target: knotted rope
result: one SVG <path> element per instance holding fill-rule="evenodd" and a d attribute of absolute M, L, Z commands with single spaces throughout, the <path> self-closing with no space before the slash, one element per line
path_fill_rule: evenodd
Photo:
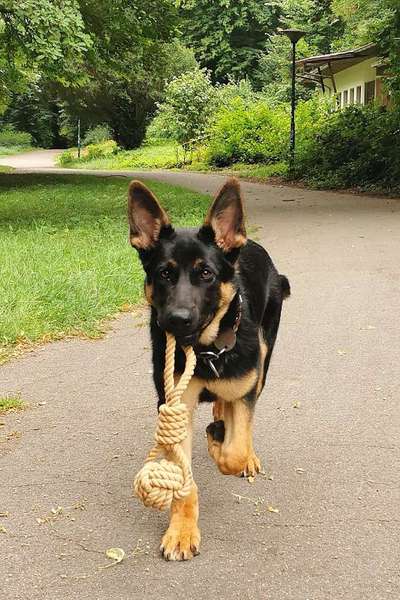
<path fill-rule="evenodd" d="M 183 350 L 186 356 L 186 363 L 184 371 L 176 387 L 174 381 L 176 338 L 170 334 L 166 333 L 167 338 L 164 373 L 165 403 L 160 406 L 154 446 L 149 453 L 143 467 L 137 475 L 134 481 L 134 491 L 136 496 L 141 499 L 145 506 L 151 507 L 163 510 L 169 507 L 173 499 L 182 499 L 190 493 L 193 481 L 191 466 L 180 444 L 187 437 L 188 411 L 186 406 L 181 399 L 193 375 L 196 364 L 196 356 L 192 347 L 184 347 Z M 166 458 L 156 461 L 159 454 L 163 454 Z"/>

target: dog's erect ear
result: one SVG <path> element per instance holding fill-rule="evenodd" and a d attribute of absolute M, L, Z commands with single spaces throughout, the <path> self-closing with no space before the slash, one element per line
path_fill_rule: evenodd
<path fill-rule="evenodd" d="M 243 246 L 246 242 L 246 233 L 244 219 L 244 212 L 241 198 L 239 181 L 234 178 L 230 178 L 223 186 L 217 195 L 207 214 L 204 225 L 211 226 L 214 232 L 216 244 L 225 252 L 229 252 L 234 249 Z"/>
<path fill-rule="evenodd" d="M 142 249 L 146 250 L 152 248 L 158 240 L 162 228 L 171 225 L 167 215 L 153 194 L 145 185 L 138 181 L 132 181 L 129 186 L 128 199 L 128 217 L 130 230 L 129 237 L 131 245 L 138 249 Z"/>

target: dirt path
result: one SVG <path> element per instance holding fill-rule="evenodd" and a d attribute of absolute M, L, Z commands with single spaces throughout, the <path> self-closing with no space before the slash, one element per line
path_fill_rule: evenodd
<path fill-rule="evenodd" d="M 257 238 L 269 248 L 279 269 L 290 277 L 294 296 L 287 302 L 267 387 L 257 407 L 255 444 L 268 473 L 251 484 L 239 479 L 220 475 L 207 455 L 204 431 L 210 419 L 209 406 L 199 408 L 194 449 L 194 474 L 200 488 L 202 541 L 201 555 L 189 563 L 165 563 L 159 558 L 157 548 L 167 517 L 144 508 L 132 498 L 131 483 L 151 442 L 156 415 L 145 313 L 122 316 L 112 324 L 112 330 L 102 341 L 68 341 L 50 344 L 0 368 L 0 394 L 17 391 L 32 405 L 25 412 L 0 418 L 0 513 L 8 512 L 0 521 L 7 533 L 0 533 L 0 596 L 6 600 L 196 599 L 303 600 L 387 600 L 400 598 L 399 554 L 400 452 L 399 370 L 400 344 L 397 321 L 400 310 L 400 201 L 325 193 L 244 183 L 249 219 Z M 180 173 L 139 174 L 213 193 L 222 177 Z M 122 564 L 102 571 L 106 547 L 121 546 L 129 556 Z M 268 505 L 278 509 L 278 513 L 268 512 Z"/>

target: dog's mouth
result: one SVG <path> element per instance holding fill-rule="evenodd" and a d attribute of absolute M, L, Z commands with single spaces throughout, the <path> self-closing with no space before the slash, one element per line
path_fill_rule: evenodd
<path fill-rule="evenodd" d="M 177 336 L 177 342 L 182 346 L 194 346 L 197 344 L 200 334 L 200 332 L 196 332 L 194 333 L 188 334 L 184 336 Z"/>
<path fill-rule="evenodd" d="M 194 331 L 189 332 L 183 335 L 182 332 L 174 331 L 167 326 L 163 326 L 165 325 L 157 319 L 157 324 L 161 330 L 166 331 L 170 333 L 175 336 L 177 343 L 181 346 L 196 346 L 199 342 L 202 333 L 207 327 L 213 319 L 213 315 L 208 315 L 206 319 L 202 322 L 198 328 Z"/>

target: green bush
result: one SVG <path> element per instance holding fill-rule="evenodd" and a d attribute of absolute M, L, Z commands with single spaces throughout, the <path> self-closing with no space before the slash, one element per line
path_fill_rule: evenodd
<path fill-rule="evenodd" d="M 76 160 L 77 158 L 77 150 L 75 149 L 68 149 L 59 155 L 57 161 L 58 165 L 62 166 L 66 166 L 70 164 Z"/>
<path fill-rule="evenodd" d="M 333 112 L 320 120 L 306 146 L 297 154 L 295 175 L 317 186 L 342 188 L 349 187 L 371 187 L 400 188 L 400 154 L 398 150 L 400 142 L 400 109 L 389 110 L 375 105 L 367 106 L 351 106 L 344 110 Z"/>
<path fill-rule="evenodd" d="M 207 162 L 216 166 L 221 167 L 238 162 L 251 163 L 273 163 L 281 160 L 286 156 L 290 123 L 289 114 L 285 106 L 278 108 L 272 109 L 263 102 L 257 101 L 249 104 L 241 98 L 234 98 L 228 107 L 222 108 L 217 115 L 214 123 L 209 130 L 210 139 L 206 153 Z"/>
<path fill-rule="evenodd" d="M 112 133 L 110 129 L 107 124 L 101 124 L 89 129 L 86 133 L 84 137 L 82 142 L 85 147 L 92 144 L 98 144 L 106 141 L 112 139 Z"/>
<path fill-rule="evenodd" d="M 165 101 L 159 105 L 158 113 L 148 131 L 148 141 L 167 139 L 174 140 L 183 146 L 185 150 L 190 150 L 203 138 L 206 128 L 215 109 L 215 102 L 216 90 L 212 85 L 209 73 L 198 68 L 175 78 L 167 85 L 165 93 Z"/>
<path fill-rule="evenodd" d="M 0 146 L 31 146 L 32 142 L 32 137 L 29 133 L 16 130 L 10 125 L 4 125 L 0 130 Z"/>
<path fill-rule="evenodd" d="M 247 104 L 256 101 L 256 95 L 252 89 L 250 82 L 243 80 L 236 82 L 231 81 L 223 85 L 212 86 L 207 72 L 196 69 L 195 70 L 171 81 L 167 88 L 165 102 L 158 104 L 158 112 L 149 125 L 146 134 L 146 141 L 150 144 L 160 144 L 160 142 L 173 140 L 191 149 L 205 137 L 206 131 L 214 120 L 219 110 L 224 107 L 228 108 L 236 98 L 240 98 Z"/>
<path fill-rule="evenodd" d="M 86 148 L 84 158 L 88 160 L 99 158 L 109 157 L 116 153 L 118 149 L 117 143 L 113 140 L 107 140 L 97 144 L 89 144 Z"/>

